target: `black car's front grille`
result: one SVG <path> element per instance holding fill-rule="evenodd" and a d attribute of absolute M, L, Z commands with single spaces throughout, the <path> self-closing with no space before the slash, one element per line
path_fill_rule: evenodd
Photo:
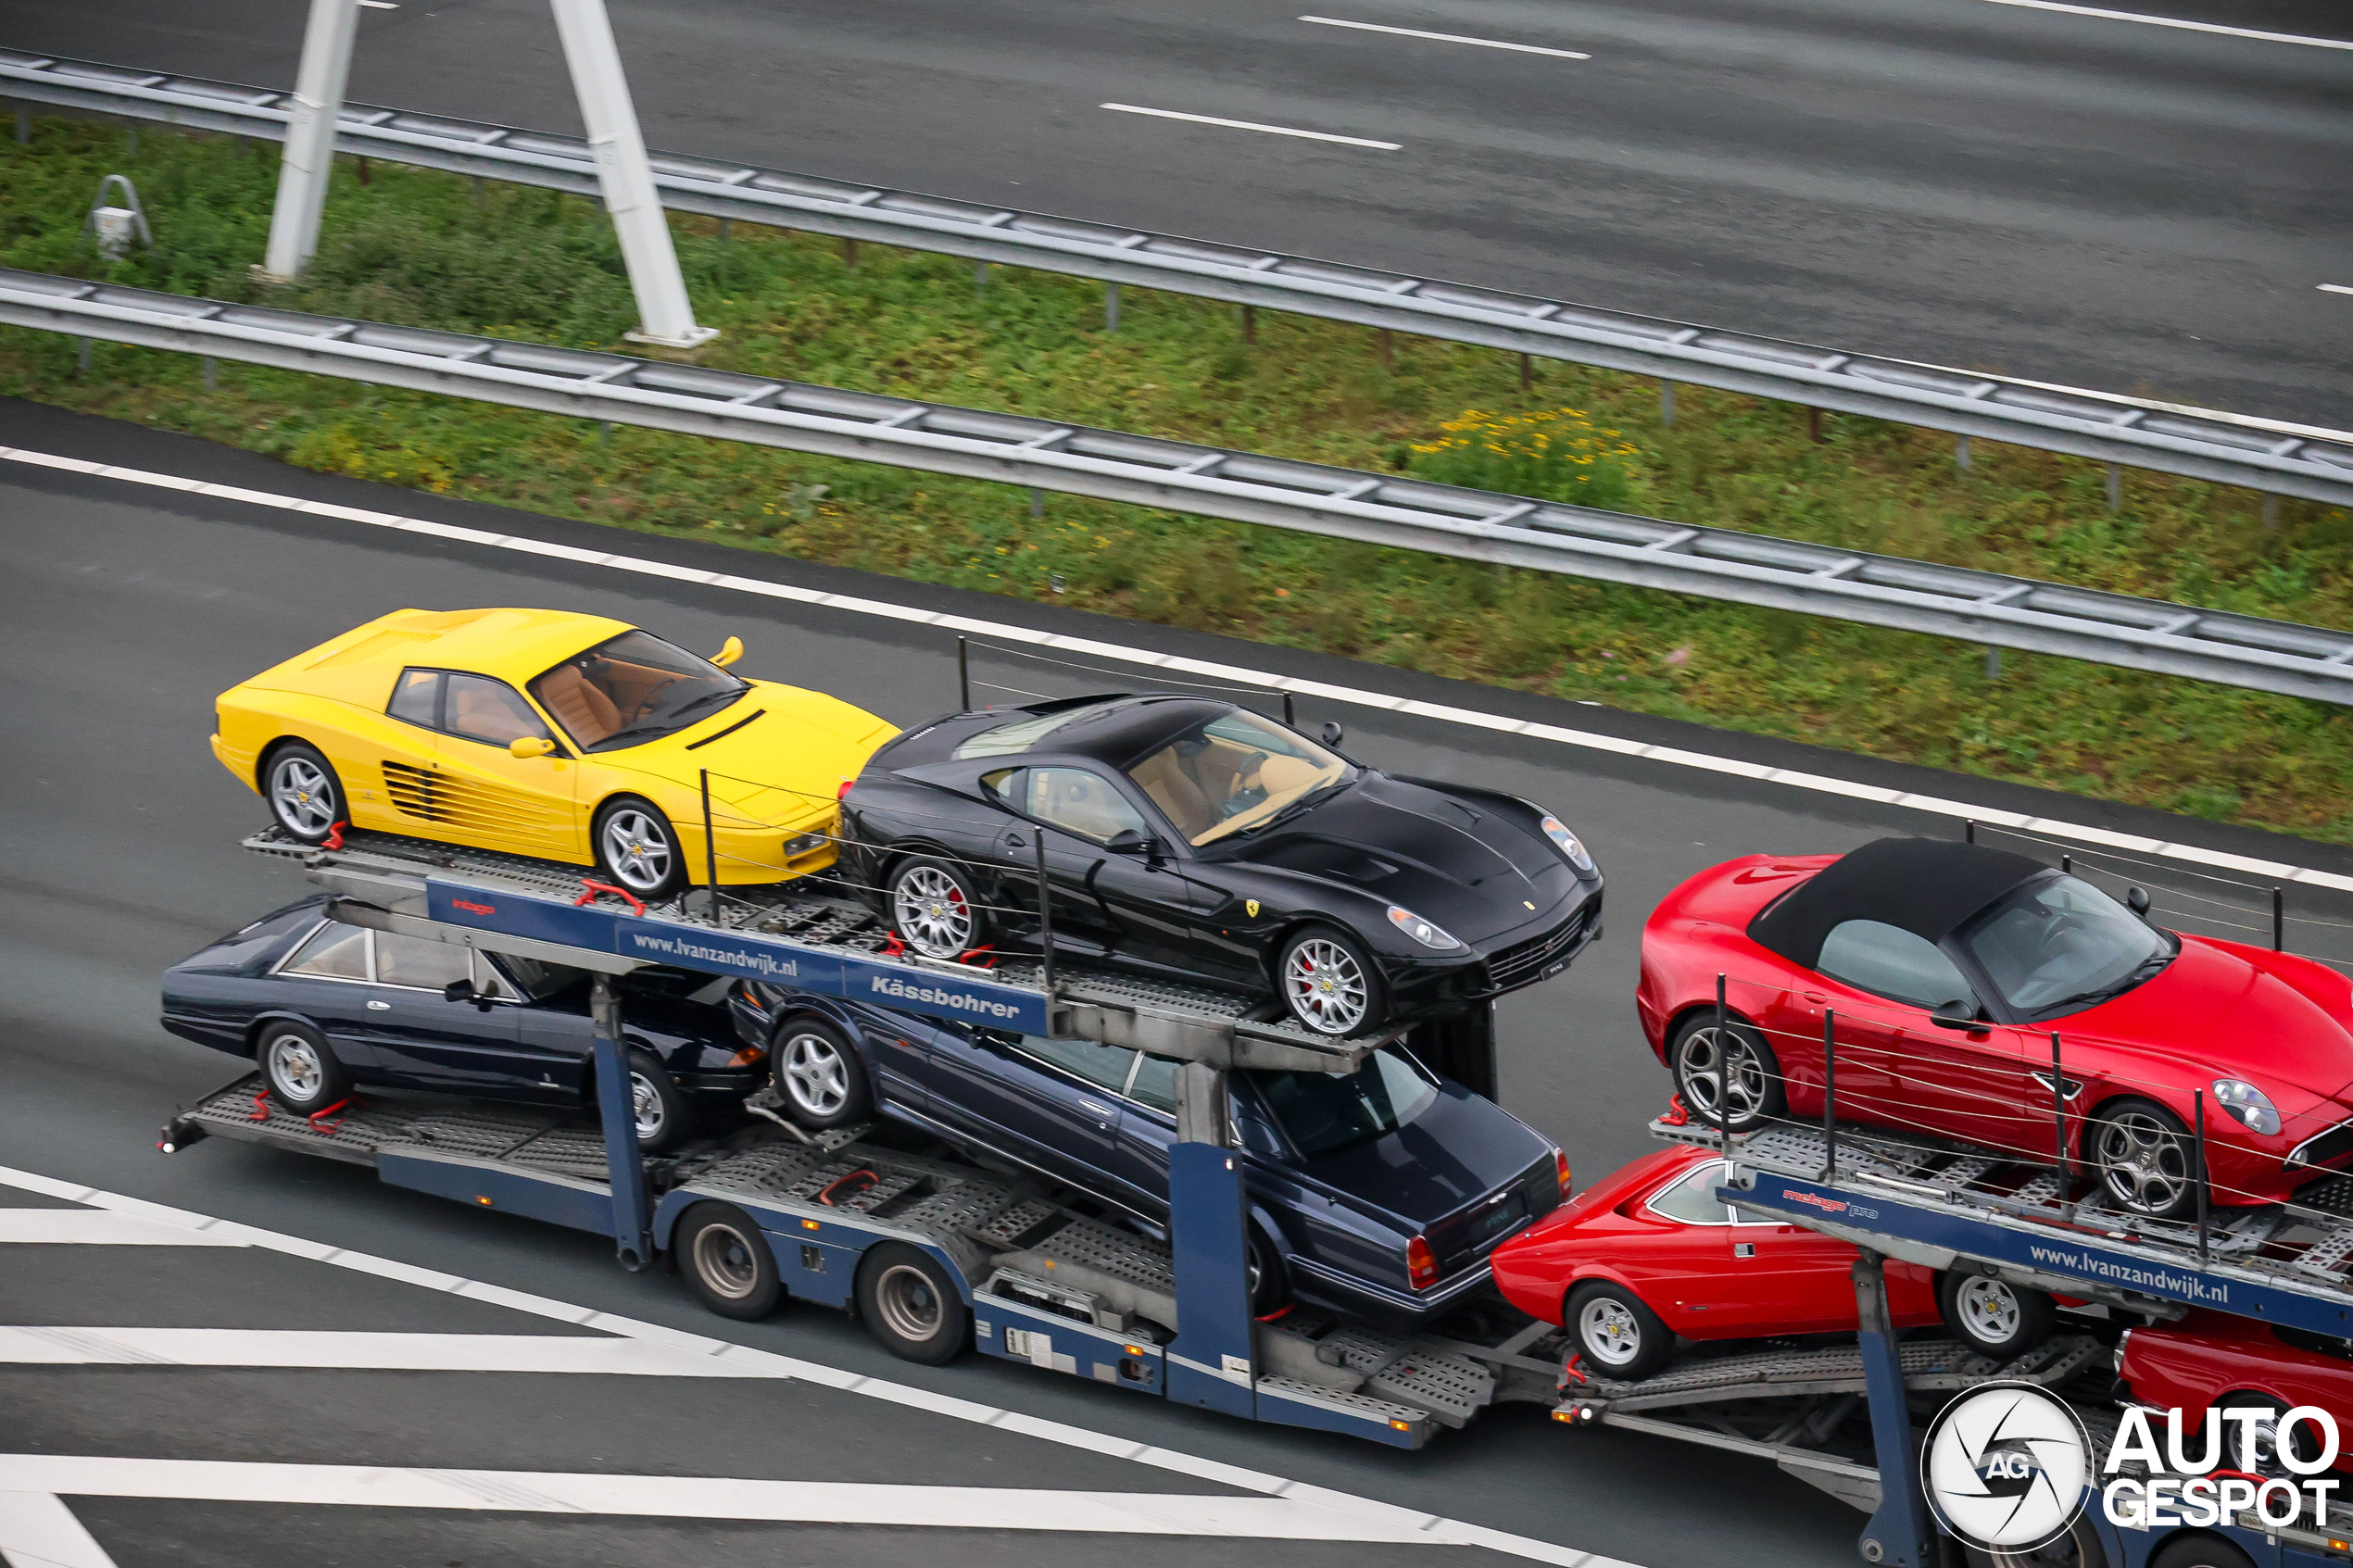
<path fill-rule="evenodd" d="M 1596 895 L 1549 933 L 1500 950 L 1486 961 L 1491 989 L 1501 992 L 1532 981 L 1563 954 L 1572 948 L 1600 915 L 1602 899 Z"/>

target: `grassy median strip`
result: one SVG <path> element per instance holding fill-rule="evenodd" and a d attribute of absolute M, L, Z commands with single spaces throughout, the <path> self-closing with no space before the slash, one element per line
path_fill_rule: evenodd
<path fill-rule="evenodd" d="M 1091 501 L 673 435 L 226 364 L 209 388 L 192 357 L 97 345 L 20 330 L 0 331 L 0 392 L 205 435 L 319 470 L 1294 646 L 2340 841 L 2353 841 L 2353 714 L 2334 706 L 1825 621 Z M 2337 627 L 2353 623 L 2353 513 L 2134 471 L 2111 513 L 2100 465 L 1980 441 L 1965 471 L 1948 436 L 1685 386 L 1665 427 L 1655 381 L 1540 361 L 1525 387 L 1517 356 L 1260 311 L 1249 338 L 1238 308 L 1127 288 L 1117 332 L 1106 332 L 1101 284 L 941 257 L 683 219 L 673 221 L 700 319 L 724 331 L 698 358 L 713 367 L 1070 420 L 1361 468 L 1461 478 L 1484 465 L 1534 489 L 1644 513 Z M 30 147 L 0 141 L 0 264 L 297 308 L 588 347 L 617 347 L 635 313 L 608 222 L 586 200 L 342 159 L 315 268 L 297 286 L 256 283 L 276 177 L 276 147 L 157 131 L 44 119 Z M 109 265 L 82 229 L 101 175 L 137 181 L 157 244 Z"/>

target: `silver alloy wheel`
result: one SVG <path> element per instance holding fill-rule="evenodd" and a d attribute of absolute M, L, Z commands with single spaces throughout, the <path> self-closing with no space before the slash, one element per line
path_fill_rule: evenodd
<path fill-rule="evenodd" d="M 729 1223 L 714 1223 L 696 1233 L 691 1258 L 698 1277 L 718 1296 L 734 1301 L 748 1298 L 759 1286 L 759 1269 L 753 1243 Z"/>
<path fill-rule="evenodd" d="M 1293 1013 L 1310 1028 L 1324 1034 L 1343 1035 L 1364 1022 L 1369 1004 L 1369 984 L 1353 955 L 1337 942 L 1312 937 L 1296 945 L 1286 956 L 1282 979 L 1284 995 Z"/>
<path fill-rule="evenodd" d="M 1706 1120 L 1737 1128 L 1759 1117 L 1766 1100 L 1768 1075 L 1755 1047 L 1736 1028 L 1729 1025 L 1720 1033 L 1713 1023 L 1686 1034 L 1676 1056 L 1675 1080 L 1688 1109 Z"/>
<path fill-rule="evenodd" d="M 932 1282 L 920 1269 L 905 1263 L 894 1263 L 886 1268 L 875 1285 L 876 1306 L 887 1327 L 902 1339 L 926 1343 L 938 1334 L 944 1320 L 945 1306 Z"/>
<path fill-rule="evenodd" d="M 1631 1363 L 1642 1354 L 1642 1329 L 1629 1305 L 1614 1298 L 1600 1295 L 1581 1308 L 1578 1325 L 1582 1345 L 1596 1361 L 1610 1367 L 1622 1367 Z"/>
<path fill-rule="evenodd" d="M 935 866 L 919 865 L 903 873 L 895 884 L 893 903 L 900 935 L 918 953 L 934 959 L 955 960 L 971 948 L 975 919 L 962 887 L 948 872 Z"/>
<path fill-rule="evenodd" d="M 780 1063 L 783 1086 L 795 1106 L 813 1118 L 826 1118 L 840 1112 L 849 1097 L 849 1068 L 834 1040 L 810 1030 L 793 1035 L 784 1047 Z"/>
<path fill-rule="evenodd" d="M 303 756 L 289 753 L 278 759 L 271 769 L 269 796 L 275 816 L 287 831 L 300 837 L 323 837 L 339 819 L 334 784 L 325 770 Z"/>
<path fill-rule="evenodd" d="M 602 834 L 606 862 L 619 882 L 639 896 L 648 896 L 664 884 L 671 874 L 673 853 L 667 827 L 648 811 L 635 807 L 624 807 L 608 815 Z"/>
<path fill-rule="evenodd" d="M 1982 1344 L 1994 1345 L 2007 1343 L 2018 1332 L 2023 1313 L 2015 1287 L 2004 1281 L 1981 1275 L 1964 1282 L 1956 1293 L 1956 1307 L 1967 1332 Z"/>
<path fill-rule="evenodd" d="M 274 1035 L 265 1048 L 265 1060 L 271 1082 L 283 1098 L 305 1102 L 318 1096 L 325 1083 L 325 1069 L 310 1041 L 298 1035 L 289 1033 Z"/>
<path fill-rule="evenodd" d="M 2159 1215 L 2173 1210 L 2190 1191 L 2192 1157 L 2188 1142 L 2147 1110 L 2129 1109 L 2102 1122 L 2095 1144 L 2095 1155 L 2105 1187 L 2120 1207 L 2135 1213 Z"/>
<path fill-rule="evenodd" d="M 666 1108 L 659 1087 L 642 1069 L 632 1069 L 630 1078 L 633 1116 L 637 1137 L 641 1144 L 652 1142 L 661 1135 L 666 1125 Z"/>

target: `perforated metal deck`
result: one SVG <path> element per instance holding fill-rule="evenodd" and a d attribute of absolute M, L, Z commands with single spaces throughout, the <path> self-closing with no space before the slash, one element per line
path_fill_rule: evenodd
<path fill-rule="evenodd" d="M 1584 1382 L 1564 1381 L 1565 1411 L 1585 1404 L 1610 1411 L 1629 1411 L 1739 1400 L 1865 1392 L 1862 1351 L 1851 1345 L 1815 1349 L 1775 1348 L 1743 1353 L 1696 1357 L 1654 1378 L 1624 1383 L 1589 1374 Z M 1998 1378 L 2052 1386 L 2066 1383 L 2101 1361 L 2106 1353 L 2097 1341 L 2082 1335 L 2057 1337 L 2005 1365 L 1947 1340 L 1909 1341 L 1897 1347 L 1906 1387 L 1921 1390 L 1955 1390 Z"/>
<path fill-rule="evenodd" d="M 600 1130 L 568 1112 L 527 1107 L 503 1108 L 470 1101 L 375 1094 L 355 1095 L 346 1109 L 316 1119 L 286 1110 L 265 1089 L 263 1075 L 255 1073 L 207 1097 L 182 1115 L 208 1135 L 262 1143 L 372 1166 L 383 1149 L 402 1148 L 506 1163 L 603 1183 L 609 1174 Z"/>

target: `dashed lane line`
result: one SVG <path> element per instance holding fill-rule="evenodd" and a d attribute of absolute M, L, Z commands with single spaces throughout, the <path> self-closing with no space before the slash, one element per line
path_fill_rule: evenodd
<path fill-rule="evenodd" d="M 161 1225 L 126 1214 L 87 1210 L 0 1209 L 0 1245 L 198 1246 L 203 1247 L 235 1247 L 243 1243 L 171 1225 Z"/>
<path fill-rule="evenodd" d="M 1562 1568 L 1635 1568 L 1621 1561 L 1227 1463 L 581 1306 L 1 1165 L 0 1185 L 241 1243 L 721 1361 L 731 1368 L 758 1369 L 744 1374 L 788 1378 L 1253 1492 L 1357 1516 L 1369 1528 L 1396 1533 L 1357 1538 L 1416 1539 L 1475 1546 Z M 0 1456 L 0 1474 L 8 1487 L 31 1494 L 75 1489 L 37 1484 L 15 1469 L 19 1456 Z"/>
<path fill-rule="evenodd" d="M 1109 102 L 1099 105 L 1100 109 L 1166 119 L 1385 151 L 1401 150 L 1402 144 L 1390 142 L 1161 108 Z"/>
<path fill-rule="evenodd" d="M 471 1373 L 488 1372 L 710 1378 L 785 1378 L 792 1374 L 763 1363 L 697 1353 L 637 1337 L 372 1331 L 37 1325 L 0 1325 L 0 1364 L 116 1365 Z"/>
<path fill-rule="evenodd" d="M 630 555 L 595 551 L 412 518 L 0 445 L 0 459 L 525 554 L 662 578 L 1168 671 L 1656 762 L 2055 837 L 2284 883 L 2353 892 L 2352 876 L 1951 799 L 1617 737 L 1380 693 L 901 605 L 680 566 Z"/>
<path fill-rule="evenodd" d="M 2061 3 L 2057 0 L 1989 0 L 1995 4 L 2095 19 L 2116 20 L 2254 40 L 2339 50 L 2353 50 L 2353 42 L 2234 27 L 2227 25 Z"/>

